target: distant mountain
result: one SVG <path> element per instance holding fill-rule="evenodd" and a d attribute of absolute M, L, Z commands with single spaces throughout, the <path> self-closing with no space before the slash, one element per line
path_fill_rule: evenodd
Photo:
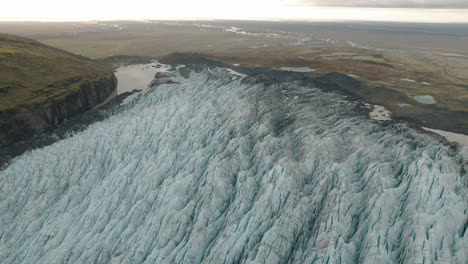
<path fill-rule="evenodd" d="M 111 95 L 116 88 L 117 81 L 110 67 L 98 63 L 90 59 L 48 46 L 30 39 L 6 34 L 0 34 L 0 146 L 5 146 L 48 129 L 62 123 L 65 119 L 88 110 L 102 102 Z"/>

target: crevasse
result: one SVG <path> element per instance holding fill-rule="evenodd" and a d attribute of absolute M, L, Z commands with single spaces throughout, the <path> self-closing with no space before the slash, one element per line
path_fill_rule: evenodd
<path fill-rule="evenodd" d="M 341 96 L 291 81 L 273 83 L 233 74 L 220 68 L 205 70 L 191 71 L 187 79 L 172 71 L 171 82 L 161 82 L 147 94 L 140 97 L 106 120 L 94 124 L 84 131 L 44 148 L 31 151 L 14 160 L 0 175 L 0 263 L 341 263 L 467 263 L 467 232 L 468 198 L 462 157 L 456 150 L 443 145 L 430 136 L 401 124 L 384 125 L 354 111 L 355 103 Z"/>

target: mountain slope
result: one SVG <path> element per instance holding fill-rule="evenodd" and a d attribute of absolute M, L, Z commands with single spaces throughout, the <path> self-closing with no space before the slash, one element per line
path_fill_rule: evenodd
<path fill-rule="evenodd" d="M 89 109 L 106 99 L 116 87 L 116 80 L 111 70 L 107 67 L 97 63 L 90 59 L 69 53 L 40 43 L 30 39 L 4 34 L 0 34 L 0 145 L 6 145 L 61 123 L 65 119 Z"/>

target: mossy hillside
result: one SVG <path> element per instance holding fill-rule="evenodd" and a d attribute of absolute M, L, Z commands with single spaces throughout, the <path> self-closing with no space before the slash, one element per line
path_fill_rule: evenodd
<path fill-rule="evenodd" d="M 10 110 L 17 112 L 23 111 L 27 105 L 40 104 L 63 100 L 66 96 L 79 90 L 81 85 L 87 82 L 92 82 L 104 79 L 108 79 L 112 78 L 112 70 L 107 66 L 99 64 L 90 59 L 76 55 L 45 45 L 33 40 L 25 38 L 4 34 L 0 34 L 0 111 Z"/>

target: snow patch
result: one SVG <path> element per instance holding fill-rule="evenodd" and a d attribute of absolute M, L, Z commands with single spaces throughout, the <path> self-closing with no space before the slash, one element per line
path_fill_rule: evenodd
<path fill-rule="evenodd" d="M 409 82 L 415 83 L 417 81 L 410 79 L 403 79 L 405 78 L 399 80 Z"/>
<path fill-rule="evenodd" d="M 347 74 L 347 76 L 352 78 L 359 79 L 360 79 L 360 77 L 356 75 L 352 74 Z"/>
<path fill-rule="evenodd" d="M 246 77 L 247 75 L 240 73 L 232 69 L 228 68 L 222 68 L 226 71 L 232 75 L 238 77 Z"/>
<path fill-rule="evenodd" d="M 404 103 L 399 103 L 401 104 L 396 104 L 400 107 L 408 107 L 412 106 L 412 105 Z"/>
<path fill-rule="evenodd" d="M 391 112 L 386 109 L 385 107 L 378 105 L 374 105 L 374 109 L 369 114 L 370 118 L 374 120 L 382 121 L 391 120 Z"/>
<path fill-rule="evenodd" d="M 421 96 L 417 96 L 413 97 L 415 101 L 416 101 L 423 104 L 436 104 L 436 101 L 433 96 L 429 95 L 425 95 Z"/>

